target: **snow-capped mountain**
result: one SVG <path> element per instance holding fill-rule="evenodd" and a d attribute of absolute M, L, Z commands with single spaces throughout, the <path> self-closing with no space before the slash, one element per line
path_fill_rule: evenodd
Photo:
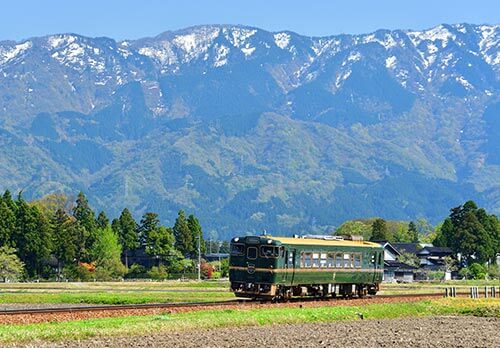
<path fill-rule="evenodd" d="M 306 229 L 312 218 L 323 226 L 360 214 L 381 215 L 375 205 L 391 206 L 389 214 L 400 219 L 426 214 L 422 206 L 439 207 L 439 217 L 448 201 L 472 195 L 500 212 L 500 154 L 499 129 L 500 25 L 442 25 L 426 30 L 379 30 L 371 34 L 307 37 L 291 32 L 270 32 L 253 27 L 221 25 L 200 26 L 133 41 L 83 37 L 75 34 L 52 35 L 15 42 L 0 42 L 0 139 L 5 156 L 0 171 L 6 187 L 23 187 L 29 182 L 32 195 L 58 188 L 70 191 L 76 187 L 95 193 L 96 205 L 108 205 L 120 196 L 138 212 L 156 206 L 173 211 L 179 207 L 202 209 L 210 226 L 217 226 L 216 212 L 235 223 L 244 218 L 249 229 L 267 226 Z M 379 202 L 356 202 L 359 213 L 350 210 L 333 217 L 324 212 L 323 204 L 338 211 L 339 199 L 349 193 L 369 197 L 369 190 L 387 188 L 387 180 L 412 174 L 420 185 L 431 180 L 445 180 L 446 203 L 433 202 L 418 192 L 419 200 L 410 201 L 411 192 L 398 192 L 394 198 L 381 197 Z M 152 165 L 147 175 L 135 167 L 143 160 Z M 243 206 L 241 216 L 228 207 L 234 199 Z M 297 145 L 290 138 L 300 135 L 311 142 Z M 301 202 L 306 196 L 309 207 L 321 201 L 316 211 L 310 211 Z M 243 204 L 239 195 L 249 194 L 253 203 Z M 203 208 L 200 202 L 208 199 L 214 207 Z M 140 190 L 154 193 L 154 203 Z M 36 153 L 40 162 L 24 160 Z M 269 216 L 270 207 L 281 207 Z M 134 179 L 126 175 L 132 170 Z M 28 167 L 26 172 L 15 168 Z"/>

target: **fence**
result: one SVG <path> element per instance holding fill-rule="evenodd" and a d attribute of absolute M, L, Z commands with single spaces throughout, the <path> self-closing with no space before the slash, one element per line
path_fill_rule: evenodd
<path fill-rule="evenodd" d="M 489 286 L 481 287 L 474 286 L 470 288 L 468 293 L 470 298 L 495 298 L 500 297 L 500 286 L 498 289 L 494 286 L 487 287 Z M 445 297 L 457 297 L 457 287 L 446 287 L 445 290 Z"/>

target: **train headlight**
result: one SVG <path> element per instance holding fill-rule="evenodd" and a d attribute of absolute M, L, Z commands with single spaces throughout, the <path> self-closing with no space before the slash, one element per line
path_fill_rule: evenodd
<path fill-rule="evenodd" d="M 239 241 L 239 237 L 237 237 L 233 239 L 234 242 L 238 242 Z"/>
<path fill-rule="evenodd" d="M 271 238 L 270 240 L 269 238 L 267 241 L 267 244 L 271 244 L 272 242 Z"/>

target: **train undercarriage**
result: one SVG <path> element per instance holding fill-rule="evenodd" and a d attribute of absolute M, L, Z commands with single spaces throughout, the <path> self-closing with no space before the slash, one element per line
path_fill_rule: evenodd
<path fill-rule="evenodd" d="M 281 284 L 257 283 L 231 282 L 231 289 L 237 297 L 242 297 L 262 300 L 285 301 L 294 298 L 336 298 L 334 297 L 351 298 L 356 297 L 361 298 L 367 295 L 375 295 L 379 289 L 378 284 L 304 284 L 289 286 Z"/>

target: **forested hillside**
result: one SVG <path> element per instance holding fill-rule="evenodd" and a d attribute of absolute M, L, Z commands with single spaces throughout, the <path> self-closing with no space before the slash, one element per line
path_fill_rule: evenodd
<path fill-rule="evenodd" d="M 22 190 L 26 199 L 35 199 L 52 192 L 86 192 L 92 205 L 116 217 L 126 205 L 137 220 L 147 211 L 159 212 L 164 224 L 172 225 L 179 208 L 196 212 L 208 236 L 224 238 L 240 233 L 271 232 L 278 234 L 328 231 L 348 219 L 381 216 L 388 219 L 409 220 L 424 218 L 435 224 L 446 216 L 449 208 L 472 198 L 493 213 L 500 213 L 499 25 L 442 25 L 424 31 L 381 30 L 368 34 L 308 38 L 292 32 L 271 32 L 243 26 L 200 26 L 133 41 L 65 34 L 33 38 L 19 42 L 0 41 L 0 189 Z"/>

